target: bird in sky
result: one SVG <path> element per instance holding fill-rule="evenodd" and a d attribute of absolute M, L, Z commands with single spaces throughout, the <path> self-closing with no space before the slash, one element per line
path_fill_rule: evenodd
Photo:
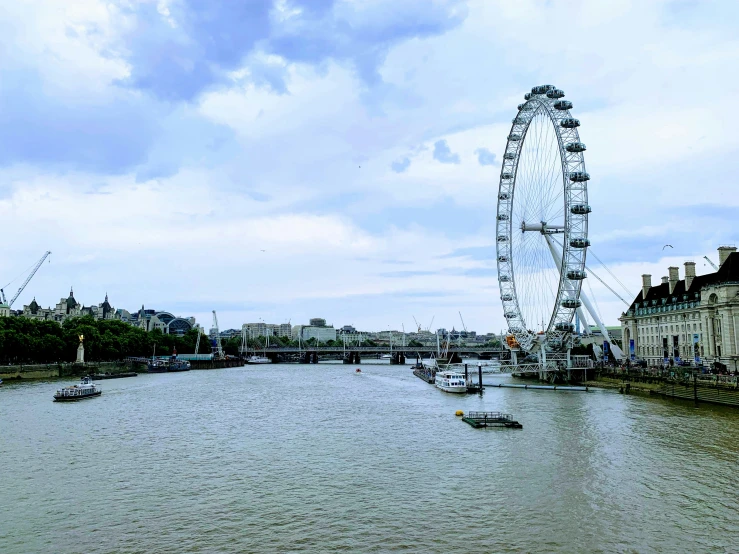
<path fill-rule="evenodd" d="M 673 246 L 669 244 L 667 244 L 663 246 L 663 250 L 667 247 L 673 248 Z"/>

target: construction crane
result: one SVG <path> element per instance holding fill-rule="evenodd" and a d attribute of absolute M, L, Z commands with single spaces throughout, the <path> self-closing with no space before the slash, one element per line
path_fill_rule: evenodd
<path fill-rule="evenodd" d="M 201 338 L 202 332 L 199 326 L 197 328 L 196 326 L 197 333 L 197 337 L 196 342 L 195 349 L 194 353 L 197 354 L 199 353 L 199 346 Z"/>
<path fill-rule="evenodd" d="M 711 260 L 708 256 L 704 256 L 704 258 L 712 267 L 715 271 L 718 271 L 719 269 Z"/>
<path fill-rule="evenodd" d="M 47 251 L 41 258 L 37 263 L 21 286 L 16 293 L 8 303 L 3 289 L 0 289 L 0 297 L 3 303 L 10 307 L 12 306 L 15 301 L 23 291 L 40 267 L 46 259 L 51 253 L 51 251 Z"/>
<path fill-rule="evenodd" d="M 422 328 L 421 326 L 416 319 L 414 315 L 413 317 L 414 321 L 417 327 L 417 331 L 419 334 L 422 330 Z"/>
<path fill-rule="evenodd" d="M 466 333 L 467 333 L 467 329 L 463 319 L 462 316 L 461 311 L 459 311 L 459 313 L 463 328 L 465 332 Z"/>
<path fill-rule="evenodd" d="M 213 312 L 213 328 L 215 332 L 215 339 L 214 354 L 216 354 L 219 359 L 225 358 L 221 342 L 219 329 L 217 317 L 215 309 Z"/>

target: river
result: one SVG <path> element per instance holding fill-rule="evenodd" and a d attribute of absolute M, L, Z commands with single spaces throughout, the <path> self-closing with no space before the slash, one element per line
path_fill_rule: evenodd
<path fill-rule="evenodd" d="M 353 366 L 321 364 L 259 366 L 168 374 L 144 374 L 134 378 L 102 381 L 103 396 L 75 403 L 52 403 L 53 391 L 71 381 L 5 383 L 0 389 L 0 552 L 5 554 L 41 552 L 69 553 L 290 552 L 739 552 L 739 411 L 605 391 L 584 393 L 488 388 L 482 397 L 449 395 L 414 377 L 408 367 L 366 364 L 357 376 Z M 453 414 L 459 409 L 510 412 L 524 429 L 472 429 Z"/>

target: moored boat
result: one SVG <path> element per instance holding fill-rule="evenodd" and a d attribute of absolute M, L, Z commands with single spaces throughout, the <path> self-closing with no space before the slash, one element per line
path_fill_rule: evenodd
<path fill-rule="evenodd" d="M 273 362 L 267 357 L 265 356 L 261 356 L 253 355 L 246 359 L 246 364 L 268 364 Z"/>
<path fill-rule="evenodd" d="M 101 395 L 102 391 L 100 387 L 95 384 L 89 376 L 87 376 L 82 378 L 80 384 L 62 388 L 54 394 L 54 401 L 74 401 Z"/>
<path fill-rule="evenodd" d="M 441 371 L 436 373 L 435 378 L 435 386 L 443 391 L 451 393 L 467 393 L 467 386 L 464 375 L 453 371 Z"/>

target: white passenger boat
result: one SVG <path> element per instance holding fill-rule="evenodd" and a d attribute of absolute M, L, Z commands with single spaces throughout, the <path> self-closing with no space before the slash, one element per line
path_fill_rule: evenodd
<path fill-rule="evenodd" d="M 54 401 L 73 401 L 101 395 L 102 391 L 100 387 L 93 383 L 92 379 L 88 376 L 82 378 L 81 383 L 78 385 L 67 387 L 58 390 L 54 396 Z"/>
<path fill-rule="evenodd" d="M 246 363 L 249 364 L 269 364 L 273 362 L 267 357 L 265 356 L 261 356 L 253 355 L 246 359 Z"/>
<path fill-rule="evenodd" d="M 436 373 L 435 378 L 435 386 L 443 391 L 451 393 L 467 393 L 467 386 L 464 375 L 453 371 L 441 371 Z"/>

